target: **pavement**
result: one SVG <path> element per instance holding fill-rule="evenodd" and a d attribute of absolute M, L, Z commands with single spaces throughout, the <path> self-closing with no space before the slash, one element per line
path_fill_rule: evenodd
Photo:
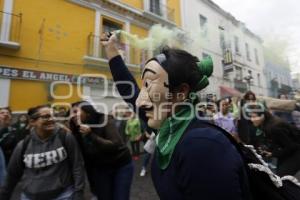
<path fill-rule="evenodd" d="M 151 177 L 150 166 L 151 163 L 149 163 L 149 164 L 146 176 L 141 178 L 139 174 L 142 167 L 143 156 L 141 156 L 139 160 L 135 161 L 134 162 L 135 166 L 135 170 L 132 188 L 131 189 L 131 196 L 130 200 L 159 200 L 159 199 L 154 188 Z"/>
<path fill-rule="evenodd" d="M 143 159 L 143 155 L 136 161 L 134 161 L 135 170 L 134 173 L 133 183 L 131 189 L 131 191 L 130 200 L 159 200 L 159 199 L 155 191 L 151 178 L 151 172 L 148 171 L 145 177 L 140 177 L 140 171 L 142 167 Z M 21 189 L 20 191 L 20 186 L 17 186 L 11 199 L 12 200 L 18 200 L 20 199 L 20 195 Z M 90 193 L 88 187 L 86 187 L 85 196 L 85 200 L 95 200 Z M 150 162 L 148 168 L 150 169 Z"/>

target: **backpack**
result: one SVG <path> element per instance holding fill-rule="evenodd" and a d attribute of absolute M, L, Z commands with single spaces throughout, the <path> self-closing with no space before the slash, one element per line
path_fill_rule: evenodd
<path fill-rule="evenodd" d="M 209 122 L 201 121 L 201 123 L 196 123 L 189 128 L 205 128 L 209 127 L 215 129 L 216 129 L 226 136 L 229 140 L 236 148 L 240 155 L 243 160 L 246 169 L 250 192 L 250 199 L 253 200 L 300 200 L 300 182 L 296 178 L 292 176 L 288 176 L 280 177 L 275 174 L 269 169 L 268 165 L 256 151 L 253 146 L 249 145 L 244 145 L 236 141 L 228 132 L 221 128 Z"/>

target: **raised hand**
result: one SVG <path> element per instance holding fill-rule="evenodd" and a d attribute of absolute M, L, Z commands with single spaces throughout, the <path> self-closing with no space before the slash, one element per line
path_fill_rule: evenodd
<path fill-rule="evenodd" d="M 115 32 L 105 32 L 104 34 L 103 32 L 100 38 L 101 43 L 105 48 L 105 50 L 107 57 L 109 60 L 115 57 L 116 56 L 120 55 L 118 51 L 119 40 L 118 42 L 118 40 Z"/>

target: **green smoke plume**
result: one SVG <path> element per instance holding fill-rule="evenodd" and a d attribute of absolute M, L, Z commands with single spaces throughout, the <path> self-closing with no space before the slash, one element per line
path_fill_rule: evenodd
<path fill-rule="evenodd" d="M 142 39 L 137 35 L 129 33 L 125 31 L 121 30 L 116 31 L 117 34 L 121 42 L 129 45 L 135 48 L 153 51 L 167 45 L 170 47 L 184 49 L 190 52 L 190 53 L 199 52 L 199 49 L 207 40 L 201 32 L 197 31 L 189 33 L 177 28 L 171 28 L 164 27 L 158 24 L 151 27 L 148 37 Z"/>

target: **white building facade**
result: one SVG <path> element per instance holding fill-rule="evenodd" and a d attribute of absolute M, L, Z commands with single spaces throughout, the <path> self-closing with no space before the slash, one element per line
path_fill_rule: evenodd
<path fill-rule="evenodd" d="M 182 28 L 186 31 L 199 33 L 199 37 L 203 40 L 196 55 L 201 59 L 208 55 L 212 57 L 214 64 L 214 71 L 213 75 L 210 79 L 210 85 L 204 92 L 207 94 L 216 94 L 218 97 L 223 96 L 231 95 L 238 92 L 243 93 L 250 89 L 258 95 L 266 95 L 267 93 L 266 80 L 263 71 L 265 63 L 262 44 L 262 40 L 245 27 L 243 23 L 235 19 L 233 16 L 222 9 L 210 0 L 181 0 L 181 8 Z"/>
<path fill-rule="evenodd" d="M 299 91 L 300 91 L 300 73 L 294 73 L 292 74 L 292 78 L 293 86 L 294 90 Z"/>

